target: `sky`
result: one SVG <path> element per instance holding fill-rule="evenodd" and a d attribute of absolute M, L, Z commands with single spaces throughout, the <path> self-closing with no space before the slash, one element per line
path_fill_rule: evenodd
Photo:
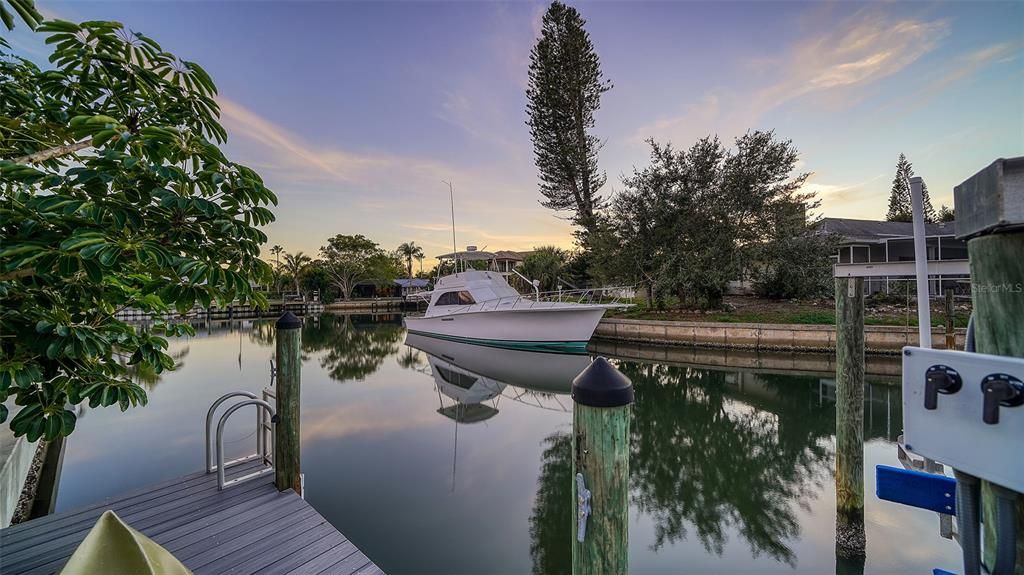
<path fill-rule="evenodd" d="M 37 2 L 45 16 L 74 20 L 116 20 L 159 41 L 165 50 L 204 66 L 217 83 L 229 158 L 255 168 L 280 199 L 276 222 L 266 227 L 270 244 L 313 255 L 334 234 L 363 234 L 389 249 L 413 240 L 431 257 L 452 250 L 451 219 L 447 181 L 454 185 L 457 243 L 491 250 L 528 250 L 540 245 L 572 246 L 571 228 L 562 215 L 542 207 L 525 113 L 528 58 L 546 2 L 262 2 L 225 1 Z M 604 95 L 594 131 L 604 143 L 598 164 L 608 175 L 606 196 L 622 189 L 622 177 L 649 163 L 648 137 L 685 149 L 700 137 L 715 133 L 727 143 L 750 129 L 773 130 L 800 150 L 799 171 L 812 173 L 806 185 L 823 200 L 819 216 L 883 219 L 899 153 L 905 153 L 928 185 L 935 206 L 952 203 L 952 188 L 998 158 L 1024 155 L 1024 2 L 569 2 L 580 10 L 612 89 Z M 17 53 L 41 62 L 49 55 L 41 39 L 21 27 L 9 36 Z"/>

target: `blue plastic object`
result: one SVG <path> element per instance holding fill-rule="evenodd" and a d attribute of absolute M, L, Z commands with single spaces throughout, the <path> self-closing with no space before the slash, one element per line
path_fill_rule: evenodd
<path fill-rule="evenodd" d="M 936 568 L 934 569 L 933 570 L 933 575 L 958 575 L 955 573 Z"/>
<path fill-rule="evenodd" d="M 881 499 L 955 516 L 956 481 L 949 477 L 882 465 L 877 465 L 876 470 L 876 495 Z"/>

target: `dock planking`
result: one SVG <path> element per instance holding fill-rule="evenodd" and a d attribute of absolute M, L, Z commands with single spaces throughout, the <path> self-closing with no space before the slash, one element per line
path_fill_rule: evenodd
<path fill-rule="evenodd" d="M 223 491 L 218 490 L 215 474 L 198 473 L 163 483 L 86 507 L 41 518 L 0 530 L 0 570 L 5 574 L 51 574 L 59 571 L 104 511 L 113 510 L 127 523 L 168 550 L 197 575 L 231 573 L 235 574 L 264 573 L 383 575 L 382 571 L 350 541 L 293 491 L 277 492 L 271 474 Z M 232 468 L 232 474 L 246 474 L 259 464 L 255 462 Z"/>

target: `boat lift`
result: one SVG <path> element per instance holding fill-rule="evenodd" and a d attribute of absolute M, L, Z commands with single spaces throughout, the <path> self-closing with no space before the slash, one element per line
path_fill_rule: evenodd
<path fill-rule="evenodd" d="M 955 478 L 922 471 L 878 465 L 876 469 L 876 493 L 879 498 L 955 516 L 957 521 L 957 538 L 963 550 L 964 575 L 989 573 L 983 564 L 981 552 L 981 482 L 990 481 L 996 502 L 995 517 L 985 518 L 995 525 L 996 539 L 995 562 L 991 575 L 1013 575 L 1016 563 L 1017 523 L 1017 501 L 1024 489 L 1024 457 L 1020 457 L 1024 427 L 1024 359 L 974 353 L 974 323 L 972 317 L 964 351 L 931 349 L 930 312 L 928 304 L 918 304 L 920 346 L 903 348 L 904 444 L 899 447 L 902 455 L 916 454 L 928 461 L 939 461 L 953 468 Z M 921 177 L 910 179 L 915 237 L 915 270 L 919 302 L 928 302 L 929 265 L 926 260 Z M 937 568 L 935 574 L 949 573 Z"/>

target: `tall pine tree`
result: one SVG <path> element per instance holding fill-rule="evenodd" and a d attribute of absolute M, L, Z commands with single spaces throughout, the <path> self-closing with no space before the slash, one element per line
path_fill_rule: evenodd
<path fill-rule="evenodd" d="M 889 209 L 886 217 L 887 221 L 912 222 L 912 202 L 909 184 L 909 180 L 914 174 L 911 162 L 901 153 L 898 160 L 896 172 L 893 183 L 889 201 Z M 924 218 L 926 222 L 932 223 L 936 221 L 936 212 L 931 202 L 926 183 L 922 182 L 922 189 Z"/>
<path fill-rule="evenodd" d="M 540 190 L 546 199 L 541 204 L 554 210 L 571 212 L 571 221 L 581 227 L 580 241 L 584 246 L 597 225 L 596 214 L 605 204 L 605 200 L 598 192 L 607 180 L 606 175 L 598 170 L 598 153 L 602 143 L 592 132 L 595 124 L 594 113 L 599 109 L 601 95 L 611 88 L 611 83 L 603 78 L 598 57 L 578 11 L 556 0 L 552 3 L 543 17 L 541 35 L 531 52 L 529 74 L 527 120 L 534 146 L 535 161 L 540 177 Z"/>

